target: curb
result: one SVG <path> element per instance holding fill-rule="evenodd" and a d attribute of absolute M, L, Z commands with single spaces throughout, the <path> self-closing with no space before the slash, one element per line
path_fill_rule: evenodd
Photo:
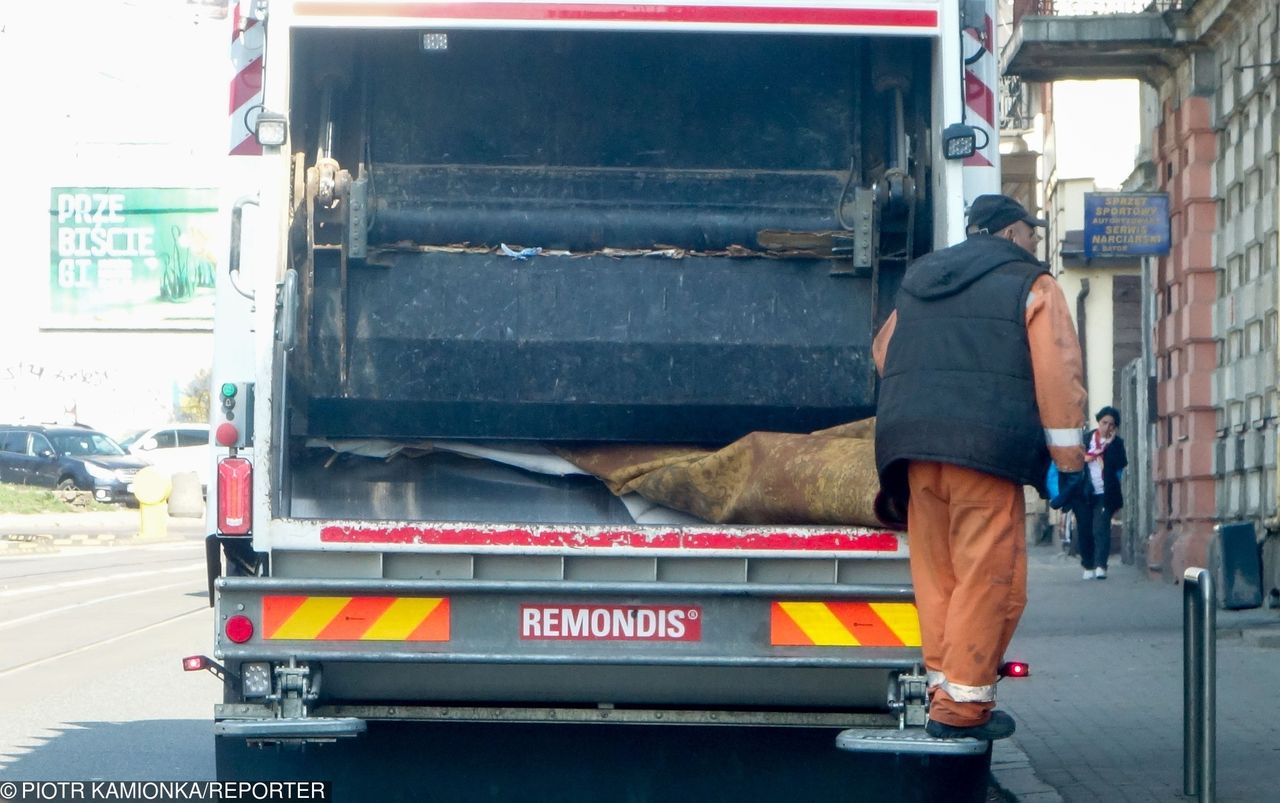
<path fill-rule="evenodd" d="M 1040 779 L 1032 766 L 1029 758 L 1013 738 L 996 741 L 993 745 L 991 764 L 991 780 L 1003 792 L 1019 803 L 1062 803 L 1062 798 L 1057 790 Z"/>
<path fill-rule="evenodd" d="M 43 535 L 7 535 L 0 538 L 0 557 L 11 554 L 45 554 L 55 552 L 52 537 Z"/>
<path fill-rule="evenodd" d="M 65 534 L 35 533 L 33 534 L 9 534 L 0 536 L 0 555 L 7 551 L 18 552 L 47 552 L 63 546 L 101 546 L 134 541 L 134 536 L 122 536 L 112 533 L 91 534 L 85 533 Z"/>
<path fill-rule="evenodd" d="M 38 533 L 40 534 L 16 534 L 0 535 L 0 556 L 16 554 L 47 554 L 54 553 L 65 547 L 89 547 L 146 545 L 180 541 L 184 539 L 171 537 L 142 539 L 137 533 L 126 535 L 114 533 L 90 534 L 86 533 L 60 534 Z"/>

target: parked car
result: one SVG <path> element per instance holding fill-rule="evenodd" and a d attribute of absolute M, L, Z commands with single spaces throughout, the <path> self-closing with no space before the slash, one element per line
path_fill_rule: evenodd
<path fill-rule="evenodd" d="M 130 453 L 145 460 L 170 475 L 186 472 L 196 472 L 202 488 L 207 488 L 211 471 L 212 456 L 210 445 L 210 427 L 206 424 L 180 423 L 163 425 L 135 432 L 122 440 L 121 445 Z"/>
<path fill-rule="evenodd" d="M 137 503 L 133 493 L 133 481 L 138 470 L 147 466 L 145 461 L 128 453 L 110 437 L 98 431 L 78 426 L 0 425 L 0 481 L 12 483 L 62 489 L 91 490 L 97 501 Z"/>

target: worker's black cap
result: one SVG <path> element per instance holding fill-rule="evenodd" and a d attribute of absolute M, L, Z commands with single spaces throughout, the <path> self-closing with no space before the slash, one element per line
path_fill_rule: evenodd
<path fill-rule="evenodd" d="M 988 194 L 976 197 L 970 207 L 968 217 L 969 228 L 979 232 L 993 234 L 1020 220 L 1034 227 L 1047 227 L 1047 221 L 1033 216 L 1016 200 L 1006 195 L 998 194 Z"/>

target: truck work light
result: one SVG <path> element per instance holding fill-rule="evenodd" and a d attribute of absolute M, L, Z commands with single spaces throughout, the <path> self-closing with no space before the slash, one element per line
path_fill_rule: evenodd
<path fill-rule="evenodd" d="M 243 694 L 246 698 L 255 697 L 265 697 L 271 693 L 271 665 L 267 662 L 247 662 L 241 665 L 241 686 Z"/>
<path fill-rule="evenodd" d="M 955 123 L 946 127 L 942 134 L 944 158 L 948 160 L 963 159 L 973 155 L 976 151 L 976 131 L 973 127 L 963 123 Z"/>
<path fill-rule="evenodd" d="M 421 34 L 421 51 L 443 51 L 448 49 L 448 37 L 447 33 L 432 32 Z"/>
<path fill-rule="evenodd" d="M 265 146 L 278 147 L 286 143 L 288 126 L 286 117 L 282 114 L 263 110 L 258 114 L 254 127 L 255 137 L 259 144 Z"/>

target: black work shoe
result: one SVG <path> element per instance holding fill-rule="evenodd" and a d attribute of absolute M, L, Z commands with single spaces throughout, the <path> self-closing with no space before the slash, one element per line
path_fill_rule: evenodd
<path fill-rule="evenodd" d="M 987 722 L 976 726 L 962 727 L 952 726 L 931 719 L 927 721 L 925 729 L 929 736 L 936 738 L 970 738 L 989 741 L 1007 738 L 1013 734 L 1016 728 L 1015 723 L 1011 716 L 1002 711 L 994 710 Z"/>

